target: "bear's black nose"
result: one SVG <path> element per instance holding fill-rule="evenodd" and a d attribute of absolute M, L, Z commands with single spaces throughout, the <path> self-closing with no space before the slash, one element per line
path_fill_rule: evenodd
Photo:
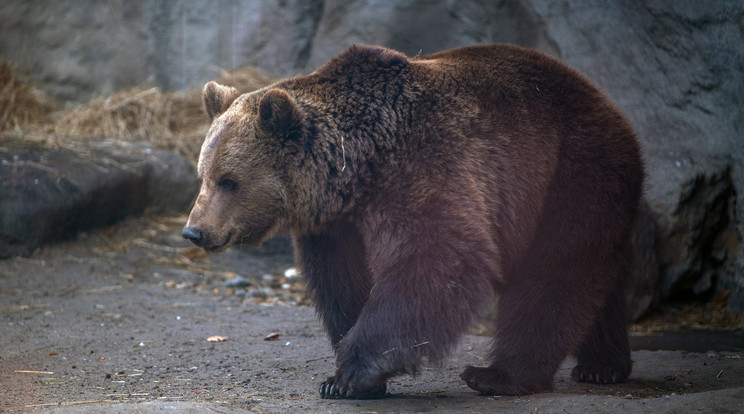
<path fill-rule="evenodd" d="M 198 246 L 202 246 L 205 241 L 205 237 L 204 233 L 200 230 L 196 228 L 192 227 L 185 227 L 182 232 L 182 237 L 186 238 Z"/>

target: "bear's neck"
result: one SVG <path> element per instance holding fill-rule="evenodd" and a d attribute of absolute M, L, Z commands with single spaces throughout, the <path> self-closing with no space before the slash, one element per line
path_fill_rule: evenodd
<path fill-rule="evenodd" d="M 397 158 L 406 157 L 413 146 L 409 115 L 416 101 L 416 93 L 404 80 L 405 76 L 389 77 L 390 83 L 380 82 L 369 88 L 354 87 L 350 85 L 328 84 L 324 93 L 311 93 L 312 100 L 304 98 L 300 93 L 295 98 L 306 116 L 307 133 L 303 143 L 292 150 L 297 159 L 289 165 L 297 166 L 289 172 L 293 176 L 289 181 L 297 184 L 294 189 L 296 199 L 309 201 L 298 205 L 298 209 L 290 214 L 290 226 L 306 231 L 353 214 L 358 203 L 380 187 L 379 171 L 395 164 Z M 319 100 L 317 96 L 322 96 L 327 99 Z"/>

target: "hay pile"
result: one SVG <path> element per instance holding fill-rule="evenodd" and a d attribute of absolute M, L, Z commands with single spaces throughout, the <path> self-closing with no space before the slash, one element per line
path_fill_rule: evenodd
<path fill-rule="evenodd" d="M 193 162 L 197 159 L 200 146 L 208 125 L 208 120 L 202 109 L 201 89 L 165 93 L 154 87 L 141 86 L 118 92 L 108 97 L 95 98 L 84 104 L 73 106 L 65 110 L 52 113 L 53 106 L 36 99 L 37 91 L 18 79 L 7 64 L 7 72 L 0 63 L 0 83 L 2 90 L 0 97 L 0 116 L 3 122 L 0 126 L 0 132 L 12 129 L 16 132 L 22 131 L 25 139 L 40 141 L 50 145 L 59 146 L 111 145 L 124 146 L 134 143 L 147 143 L 156 148 L 170 150 Z M 245 68 L 240 70 L 223 72 L 218 81 L 244 92 L 258 89 L 272 82 L 271 78 L 264 75 L 254 68 Z"/>
<path fill-rule="evenodd" d="M 32 87 L 17 76 L 10 62 L 0 60 L 0 131 L 16 128 L 31 122 L 46 122 L 50 113 L 55 107 L 54 102 L 41 91 Z"/>
<path fill-rule="evenodd" d="M 105 98 L 96 98 L 83 105 L 74 107 L 61 115 L 54 125 L 54 131 L 59 135 L 94 138 L 102 136 L 128 141 L 151 141 L 162 138 L 170 138 L 172 134 L 169 121 L 172 115 L 172 106 L 168 94 L 163 94 L 156 88 L 138 87 L 119 92 Z"/>

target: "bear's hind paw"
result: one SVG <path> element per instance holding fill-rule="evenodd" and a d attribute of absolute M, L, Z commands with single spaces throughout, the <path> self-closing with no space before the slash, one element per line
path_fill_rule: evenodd
<path fill-rule="evenodd" d="M 514 380 L 511 376 L 501 369 L 494 367 L 480 367 L 468 366 L 460 376 L 470 388 L 480 392 L 483 395 L 524 395 L 548 390 L 552 389 L 552 381 L 546 384 L 542 381 L 523 382 Z"/>

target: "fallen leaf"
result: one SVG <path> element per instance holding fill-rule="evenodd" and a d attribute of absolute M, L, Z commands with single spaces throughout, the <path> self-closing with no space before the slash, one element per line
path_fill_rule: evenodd
<path fill-rule="evenodd" d="M 728 290 L 723 290 L 718 292 L 715 298 L 714 302 L 717 309 L 721 309 L 727 306 L 728 302 L 728 298 L 730 291 Z"/>

